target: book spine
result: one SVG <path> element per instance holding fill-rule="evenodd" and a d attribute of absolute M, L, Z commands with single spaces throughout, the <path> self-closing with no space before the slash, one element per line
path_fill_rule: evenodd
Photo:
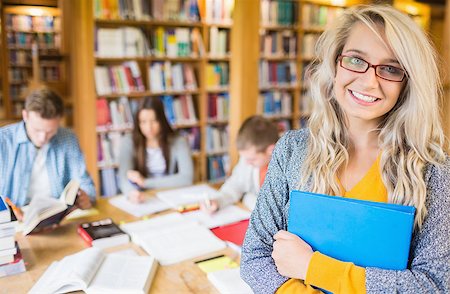
<path fill-rule="evenodd" d="M 89 246 L 92 246 L 92 240 L 93 240 L 89 234 L 80 226 L 79 226 L 77 230 L 78 233 L 82 238 L 84 240 L 88 243 Z"/>

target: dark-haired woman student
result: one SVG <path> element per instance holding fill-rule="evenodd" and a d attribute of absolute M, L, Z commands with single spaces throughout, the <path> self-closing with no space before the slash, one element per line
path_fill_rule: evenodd
<path fill-rule="evenodd" d="M 140 103 L 135 118 L 135 124 L 132 135 L 125 136 L 121 143 L 119 163 L 119 173 L 120 183 L 123 194 L 127 196 L 130 201 L 137 203 L 141 202 L 145 199 L 142 190 L 148 189 L 171 188 L 193 184 L 193 165 L 190 147 L 185 139 L 175 133 L 169 124 L 164 113 L 164 107 L 161 101 L 158 97 L 146 97 Z"/>

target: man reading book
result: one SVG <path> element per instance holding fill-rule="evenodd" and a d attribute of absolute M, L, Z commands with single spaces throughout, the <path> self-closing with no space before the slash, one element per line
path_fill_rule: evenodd
<path fill-rule="evenodd" d="M 279 138 L 277 126 L 269 120 L 261 116 L 253 116 L 246 119 L 241 126 L 238 132 L 236 145 L 239 152 L 240 158 L 239 162 L 234 168 L 231 175 L 225 182 L 220 189 L 220 197 L 215 200 L 210 201 L 209 205 L 201 204 L 201 209 L 210 212 L 216 211 L 221 208 L 241 200 L 247 208 L 253 210 L 256 202 L 256 198 L 261 186 L 264 182 L 265 177 L 275 144 Z"/>
<path fill-rule="evenodd" d="M 25 108 L 22 112 L 23 121 L 0 128 L 0 188 L 0 195 L 8 196 L 16 206 L 21 207 L 30 203 L 31 199 L 52 197 L 57 199 L 70 180 L 74 179 L 81 183 L 75 205 L 82 209 L 90 208 L 95 197 L 95 188 L 92 180 L 87 173 L 83 155 L 80 148 L 78 140 L 71 130 L 60 126 L 64 110 L 63 101 L 56 93 L 44 87 L 32 91 L 27 97 L 25 103 Z"/>

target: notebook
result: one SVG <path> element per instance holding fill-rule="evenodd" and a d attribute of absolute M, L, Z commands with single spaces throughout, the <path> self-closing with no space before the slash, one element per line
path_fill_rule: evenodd
<path fill-rule="evenodd" d="M 358 266 L 369 267 L 375 267 L 394 270 L 404 270 L 407 265 L 411 238 L 413 229 L 415 208 L 411 206 L 406 206 L 345 198 L 337 196 L 331 196 L 299 191 L 291 191 L 288 224 L 288 231 L 297 235 L 319 252 L 342 261 L 352 262 Z"/>

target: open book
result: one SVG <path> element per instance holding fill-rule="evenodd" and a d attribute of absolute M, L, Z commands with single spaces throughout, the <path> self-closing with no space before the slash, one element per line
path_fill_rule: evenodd
<path fill-rule="evenodd" d="M 34 231 L 56 224 L 60 223 L 63 218 L 70 212 L 70 208 L 74 205 L 80 184 L 77 180 L 71 180 L 65 187 L 58 200 L 52 197 L 46 198 L 33 198 L 24 216 L 23 235 L 26 235 Z"/>
<path fill-rule="evenodd" d="M 33 287 L 29 293 L 63 293 L 82 290 L 89 294 L 92 293 L 148 293 L 151 283 L 156 272 L 158 263 L 152 256 L 133 256 L 116 253 L 107 254 L 95 247 L 91 247 L 75 254 L 67 256 L 60 261 L 52 263 Z"/>

